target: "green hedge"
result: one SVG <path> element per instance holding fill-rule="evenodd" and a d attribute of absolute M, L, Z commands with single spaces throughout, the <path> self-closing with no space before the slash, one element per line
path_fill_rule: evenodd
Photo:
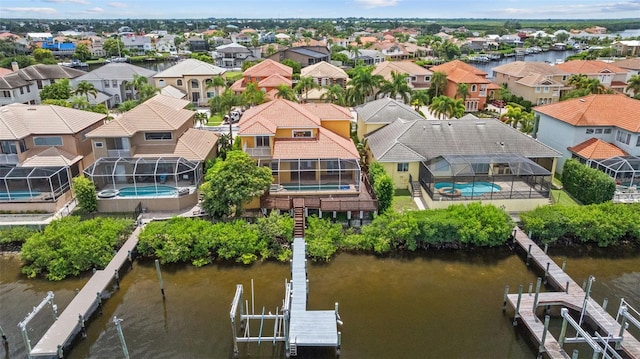
<path fill-rule="evenodd" d="M 386 172 L 380 163 L 375 162 L 369 165 L 369 179 L 378 200 L 378 210 L 380 213 L 384 213 L 391 207 L 395 190 L 393 180 Z"/>
<path fill-rule="evenodd" d="M 35 229 L 22 226 L 16 226 L 18 227 L 4 228 L 0 229 L 0 244 L 4 244 L 15 243 L 21 244 L 27 240 L 32 235 L 38 231 Z"/>
<path fill-rule="evenodd" d="M 102 217 L 83 221 L 78 216 L 71 216 L 52 221 L 42 232 L 38 232 L 29 237 L 22 246 L 21 257 L 24 263 L 22 270 L 30 279 L 44 273 L 49 280 L 61 280 L 70 275 L 77 275 L 92 268 L 103 268 L 110 262 L 114 255 L 114 250 L 121 246 L 130 234 L 133 220 Z"/>
<path fill-rule="evenodd" d="M 578 242 L 595 243 L 599 246 L 604 247 L 623 241 L 629 240 L 640 244 L 640 204 L 615 204 L 610 203 L 596 204 L 579 207 L 579 211 L 574 207 L 557 205 L 540 207 L 532 211 L 521 213 L 520 217 L 523 223 L 523 228 L 526 233 L 531 233 L 533 239 L 546 243 L 553 243 L 560 239 L 564 239 Z"/>
<path fill-rule="evenodd" d="M 601 203 L 611 201 L 615 192 L 615 183 L 613 179 L 604 173 L 596 169 L 590 168 L 574 159 L 568 159 L 563 166 L 562 180 L 564 189 L 580 202 L 585 205 Z"/>

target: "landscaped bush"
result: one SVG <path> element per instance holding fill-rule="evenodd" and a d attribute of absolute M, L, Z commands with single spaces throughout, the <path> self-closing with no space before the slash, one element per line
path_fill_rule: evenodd
<path fill-rule="evenodd" d="M 73 191 L 78 201 L 78 205 L 81 209 L 87 213 L 93 212 L 97 210 L 98 204 L 96 193 L 96 189 L 92 181 L 85 177 L 76 177 L 72 179 L 73 183 Z"/>
<path fill-rule="evenodd" d="M 70 275 L 77 275 L 92 268 L 104 268 L 114 256 L 114 250 L 124 243 L 131 231 L 132 221 L 127 219 L 99 218 L 83 221 L 78 216 L 72 216 L 53 221 L 42 232 L 38 232 L 29 237 L 22 246 L 21 257 L 25 264 L 21 271 L 31 278 L 42 274 L 51 280 L 61 280 Z"/>
<path fill-rule="evenodd" d="M 382 213 L 386 212 L 391 207 L 394 193 L 394 184 L 392 179 L 386 172 L 380 163 L 375 162 L 369 165 L 369 178 L 375 194 L 378 200 L 378 211 Z"/>
<path fill-rule="evenodd" d="M 590 168 L 574 159 L 568 159 L 563 166 L 562 182 L 566 191 L 583 204 L 587 205 L 607 202 L 612 200 L 615 190 L 615 183 L 613 179 L 604 173 L 596 169 Z"/>
<path fill-rule="evenodd" d="M 562 206 L 548 206 L 540 207 L 532 211 L 521 213 L 520 217 L 523 223 L 523 227 L 527 234 L 531 233 L 533 238 L 544 243 L 552 243 L 558 240 L 568 240 L 574 242 L 596 243 L 599 247 L 605 247 L 623 241 L 634 241 L 640 244 L 640 204 L 615 204 L 607 203 L 582 206 L 576 211 L 576 207 Z"/>

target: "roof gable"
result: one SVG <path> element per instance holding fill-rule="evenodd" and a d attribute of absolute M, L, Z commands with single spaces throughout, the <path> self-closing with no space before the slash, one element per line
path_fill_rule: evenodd
<path fill-rule="evenodd" d="M 291 78 L 293 74 L 293 69 L 290 67 L 269 59 L 267 59 L 249 68 L 243 72 L 243 76 L 256 77 L 267 77 L 274 74 L 278 74 L 285 77 Z"/>
<path fill-rule="evenodd" d="M 423 118 L 421 115 L 412 108 L 401 102 L 390 98 L 383 98 L 381 99 L 375 100 L 359 106 L 355 109 L 361 119 L 368 124 L 388 124 L 393 122 L 400 118 L 410 119 Z"/>
<path fill-rule="evenodd" d="M 220 75 L 226 72 L 226 70 L 220 67 L 195 59 L 187 59 L 179 62 L 175 65 L 153 76 L 155 78 L 172 77 L 195 76 L 213 76 Z"/>

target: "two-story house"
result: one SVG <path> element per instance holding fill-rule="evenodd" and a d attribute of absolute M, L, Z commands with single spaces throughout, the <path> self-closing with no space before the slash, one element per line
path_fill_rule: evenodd
<path fill-rule="evenodd" d="M 190 51 L 195 52 L 205 52 L 209 50 L 209 47 L 207 42 L 203 37 L 195 36 L 191 36 L 187 41 L 189 48 Z"/>
<path fill-rule="evenodd" d="M 325 46 L 302 46 L 298 47 L 293 47 L 281 50 L 265 58 L 280 62 L 285 59 L 289 59 L 299 63 L 303 67 L 304 67 L 318 63 L 322 61 L 329 62 L 330 60 L 330 50 Z"/>
<path fill-rule="evenodd" d="M 318 63 L 301 69 L 301 77 L 311 77 L 317 85 L 325 87 L 337 84 L 346 88 L 346 85 L 349 78 L 346 72 L 342 69 L 327 62 L 323 61 Z"/>
<path fill-rule="evenodd" d="M 81 173 L 84 168 L 93 161 L 91 142 L 86 138 L 87 133 L 103 124 L 107 115 L 63 107 L 48 105 L 9 104 L 0 108 L 0 206 L 5 210 L 24 211 L 35 210 L 53 212 L 59 209 L 71 199 L 71 179 Z"/>
<path fill-rule="evenodd" d="M 357 115 L 357 138 L 362 141 L 366 135 L 374 132 L 379 129 L 400 119 L 425 119 L 422 115 L 409 106 L 397 100 L 386 97 L 368 102 L 354 108 Z"/>
<path fill-rule="evenodd" d="M 242 68 L 245 61 L 253 61 L 257 60 L 252 51 L 245 46 L 235 43 L 229 43 L 231 44 L 222 45 L 215 48 L 215 57 L 216 65 L 226 69 Z"/>
<path fill-rule="evenodd" d="M 410 55 L 403 45 L 395 42 L 389 42 L 385 41 L 383 42 L 377 42 L 371 45 L 369 49 L 377 50 L 381 52 L 387 59 L 397 61 L 410 59 Z"/>
<path fill-rule="evenodd" d="M 172 54 L 177 52 L 177 48 L 175 45 L 175 35 L 164 35 L 163 37 L 158 39 L 156 42 L 155 47 L 156 47 L 156 51 L 162 53 L 172 53 Z"/>
<path fill-rule="evenodd" d="M 187 94 L 187 99 L 197 106 L 207 106 L 209 99 L 215 96 L 220 90 L 211 87 L 212 77 L 223 76 L 226 70 L 220 67 L 195 59 L 186 59 L 167 69 L 153 76 L 155 86 L 161 89 L 169 85 L 178 89 Z"/>
<path fill-rule="evenodd" d="M 584 162 L 590 160 L 600 160 L 616 156 L 640 156 L 640 122 L 637 117 L 640 112 L 640 101 L 633 99 L 621 94 L 599 94 L 573 99 L 534 108 L 537 130 L 534 134 L 538 140 L 562 153 L 562 158 L 559 159 L 557 171 L 561 172 L 565 160 L 571 158 L 577 158 Z"/>
<path fill-rule="evenodd" d="M 500 85 L 505 85 L 512 94 L 519 96 L 535 105 L 554 103 L 559 101 L 563 90 L 567 90 L 570 88 L 565 86 L 571 74 L 555 66 L 542 62 L 534 62 L 517 61 L 501 65 L 493 68 L 493 72 L 494 82 Z"/>
<path fill-rule="evenodd" d="M 615 49 L 617 55 L 622 56 L 640 56 L 640 40 L 622 40 L 620 41 L 616 41 L 611 44 L 611 48 Z"/>
<path fill-rule="evenodd" d="M 150 51 L 154 51 L 154 47 L 150 37 L 142 36 L 128 35 L 126 36 L 121 36 L 121 40 L 124 45 L 124 50 L 126 50 L 132 55 L 143 55 Z"/>
<path fill-rule="evenodd" d="M 39 64 L 29 66 L 23 69 L 19 69 L 18 64 L 14 62 L 12 65 L 12 72 L 0 77 L 0 106 L 13 103 L 36 104 L 40 104 L 40 91 L 47 85 L 49 85 L 60 79 L 72 79 L 86 74 L 86 72 L 61 65 L 49 65 Z"/>
<path fill-rule="evenodd" d="M 350 60 L 358 62 L 368 66 L 377 64 L 385 61 L 385 55 L 378 50 L 363 49 L 359 49 L 356 51 L 350 51 L 344 50 L 339 53 L 346 55 Z"/>
<path fill-rule="evenodd" d="M 257 83 L 259 89 L 263 90 L 270 98 L 273 91 L 280 85 L 292 86 L 293 69 L 290 67 L 269 59 L 267 59 L 247 69 L 243 73 L 243 78 L 235 82 L 230 88 L 230 89 L 239 94 L 244 91 L 248 83 Z"/>
<path fill-rule="evenodd" d="M 254 208 L 290 210 L 292 206 L 291 200 L 297 197 L 304 198 L 304 207 L 321 215 L 322 211 L 357 212 L 363 211 L 372 212 L 376 210 L 377 203 L 372 199 L 362 183 L 358 151 L 349 136 L 352 118 L 349 109 L 326 103 L 300 104 L 281 99 L 277 99 L 249 109 L 245 112 L 239 123 L 238 137 L 242 149 L 259 162 L 259 165 L 269 166 L 272 170 L 274 181 L 269 193 L 260 203 L 256 200 L 252 204 Z"/>
<path fill-rule="evenodd" d="M 375 65 L 375 70 L 371 71 L 373 75 L 381 75 L 385 80 L 390 81 L 392 80 L 392 73 L 405 74 L 407 77 L 407 81 L 412 89 L 418 90 L 430 88 L 432 72 L 425 68 L 410 61 L 398 61 L 396 62 L 386 61 Z"/>
<path fill-rule="evenodd" d="M 626 87 L 627 71 L 613 64 L 597 60 L 574 60 L 555 65 L 560 69 L 574 75 L 585 75 L 590 79 L 598 79 L 602 85 L 613 90 L 624 92 Z"/>
<path fill-rule="evenodd" d="M 127 63 L 109 63 L 76 78 L 71 81 L 74 87 L 79 83 L 85 81 L 92 84 L 98 92 L 104 95 L 106 99 L 104 102 L 108 108 L 112 108 L 125 101 L 130 100 L 135 98 L 135 89 L 131 86 L 135 75 L 141 76 L 147 78 L 149 82 L 152 82 L 152 77 L 156 72 Z M 96 98 L 89 96 L 89 102 L 98 102 Z"/>
<path fill-rule="evenodd" d="M 470 112 L 481 110 L 485 108 L 488 99 L 492 98 L 493 94 L 501 87 L 486 79 L 487 74 L 480 70 L 459 60 L 455 60 L 436 66 L 429 68 L 433 72 L 444 72 L 447 76 L 447 83 L 444 90 L 444 95 L 453 98 L 457 98 L 458 88 L 460 84 L 468 84 L 468 95 L 465 101 L 465 111 Z"/>

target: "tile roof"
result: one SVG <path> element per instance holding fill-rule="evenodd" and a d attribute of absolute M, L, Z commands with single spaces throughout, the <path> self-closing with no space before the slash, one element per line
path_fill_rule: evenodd
<path fill-rule="evenodd" d="M 276 73 L 276 74 L 271 75 L 258 82 L 258 86 L 259 88 L 268 87 L 276 87 L 280 85 L 285 85 L 291 87 L 292 83 L 292 79 L 288 78 Z"/>
<path fill-rule="evenodd" d="M 207 159 L 209 155 L 217 146 L 218 136 L 215 132 L 190 128 L 182 134 L 176 144 L 158 145 L 145 145 L 136 147 L 134 157 L 182 157 L 188 160 L 195 161 L 203 161 Z"/>
<path fill-rule="evenodd" d="M 287 50 L 307 57 L 318 59 L 327 58 L 330 56 L 328 54 L 313 50 L 305 48 L 298 47 L 296 48 L 290 48 Z"/>
<path fill-rule="evenodd" d="M 267 77 L 274 74 L 278 74 L 285 77 L 291 78 L 293 74 L 293 69 L 290 67 L 269 59 L 267 59 L 249 68 L 243 72 L 243 76 L 257 77 L 262 78 Z"/>
<path fill-rule="evenodd" d="M 322 120 L 352 120 L 353 117 L 349 109 L 344 107 L 329 103 L 306 103 L 300 105 L 306 109 L 310 112 L 316 115 Z"/>
<path fill-rule="evenodd" d="M 190 121 L 195 113 L 194 111 L 183 109 L 190 102 L 159 94 L 123 114 L 123 115 L 88 133 L 87 137 L 91 138 L 108 137 L 129 137 L 140 131 L 172 131 L 177 129 L 184 125 L 184 123 Z"/>
<path fill-rule="evenodd" d="M 259 122 L 261 126 L 275 133 L 276 128 L 315 128 L 320 127 L 321 123 L 320 117 L 305 108 L 297 103 L 282 99 L 276 99 L 266 103 L 256 106 L 245 111 L 239 123 L 239 134 L 243 135 L 254 134 L 248 131 L 257 128 L 253 126 L 255 122 Z"/>
<path fill-rule="evenodd" d="M 13 72 L 13 70 L 5 68 L 0 68 L 0 76 L 3 76 L 9 74 Z"/>
<path fill-rule="evenodd" d="M 318 137 L 313 139 L 275 139 L 272 159 L 334 159 L 338 158 L 343 159 L 360 159 L 359 154 L 353 142 L 349 139 L 344 138 L 324 128 L 318 128 Z"/>
<path fill-rule="evenodd" d="M 628 71 L 613 64 L 597 60 L 572 60 L 560 64 L 554 65 L 562 70 L 566 71 L 573 74 L 596 74 L 609 72 L 614 73 L 625 73 Z"/>
<path fill-rule="evenodd" d="M 160 90 L 160 94 L 180 99 L 184 99 L 186 95 L 182 90 L 170 85 L 164 87 Z"/>
<path fill-rule="evenodd" d="M 420 75 L 432 75 L 433 72 L 422 67 L 410 61 L 399 61 L 397 62 L 386 61 L 376 64 L 375 68 L 371 73 L 375 75 L 377 74 L 381 75 L 386 79 L 391 79 L 391 72 L 394 71 L 397 73 L 401 73 L 406 74 L 413 76 Z"/>
<path fill-rule="evenodd" d="M 515 61 L 513 62 L 494 67 L 492 71 L 505 74 L 516 77 L 525 77 L 533 74 L 537 74 L 550 76 L 561 75 L 569 75 L 569 73 L 556 66 L 551 65 L 543 62 L 535 62 Z"/>
<path fill-rule="evenodd" d="M 410 119 L 422 118 L 424 117 L 409 106 L 399 101 L 387 97 L 366 103 L 355 108 L 359 118 L 361 118 L 366 124 L 388 124 L 394 122 L 399 118 Z"/>
<path fill-rule="evenodd" d="M 73 134 L 81 132 L 84 129 L 104 120 L 107 115 L 52 105 L 36 105 L 10 104 L 0 108 L 0 140 L 12 140 L 21 139 L 30 135 L 40 135 Z"/>
<path fill-rule="evenodd" d="M 481 70 L 475 67 L 465 63 L 459 60 L 454 60 L 449 62 L 429 68 L 433 72 L 442 72 L 447 73 L 452 72 L 455 70 L 461 70 L 484 78 L 487 74 Z"/>
<path fill-rule="evenodd" d="M 572 147 L 566 148 L 570 151 L 586 159 L 606 159 L 611 157 L 628 155 L 626 152 L 613 144 L 596 138 L 591 138 L 583 142 Z"/>
<path fill-rule="evenodd" d="M 321 78 L 344 79 L 348 79 L 348 76 L 345 71 L 338 67 L 324 61 L 319 62 L 319 63 L 305 67 L 306 68 L 301 69 L 301 76 L 306 77 Z"/>
<path fill-rule="evenodd" d="M 523 77 L 516 82 L 523 85 L 530 86 L 536 86 L 540 85 L 551 86 L 563 87 L 565 85 L 558 81 L 548 78 L 547 75 L 542 74 L 538 73 L 532 73 Z"/>
<path fill-rule="evenodd" d="M 51 65 L 37 64 L 6 74 L 0 78 L 0 89 L 11 89 L 29 85 L 30 81 L 42 80 L 59 79 L 65 78 L 70 79 L 84 75 L 87 72 L 60 65 Z"/>
<path fill-rule="evenodd" d="M 631 58 L 613 62 L 613 64 L 621 68 L 631 70 L 640 71 L 640 57 L 635 57 L 637 58 Z"/>
<path fill-rule="evenodd" d="M 173 77 L 194 76 L 211 76 L 220 75 L 226 72 L 226 70 L 220 67 L 195 59 L 187 59 L 179 62 L 175 65 L 153 76 L 153 78 Z"/>
<path fill-rule="evenodd" d="M 366 137 L 371 151 L 376 160 L 389 162 L 426 160 L 445 155 L 476 155 L 517 154 L 528 158 L 551 157 L 561 157 L 560 153 L 496 119 L 482 120 L 460 120 L 399 120 L 382 128 Z"/>
<path fill-rule="evenodd" d="M 36 147 L 27 151 L 25 154 L 28 158 L 22 162 L 21 167 L 56 167 L 69 166 L 81 160 L 84 156 L 73 154 L 55 147 L 49 147 L 44 149 Z"/>
<path fill-rule="evenodd" d="M 81 76 L 77 77 L 74 81 L 75 82 L 94 80 L 112 79 L 119 80 L 133 80 L 135 74 L 141 76 L 148 78 L 157 73 L 154 71 L 127 63 L 117 63 L 113 62 L 104 65 Z"/>
<path fill-rule="evenodd" d="M 638 115 L 640 112 L 640 101 L 633 99 L 621 94 L 601 94 L 597 95 L 590 95 L 585 97 L 567 100 L 557 103 L 539 106 L 534 107 L 534 111 L 575 126 L 615 126 L 633 132 L 640 133 L 640 123 Z"/>

